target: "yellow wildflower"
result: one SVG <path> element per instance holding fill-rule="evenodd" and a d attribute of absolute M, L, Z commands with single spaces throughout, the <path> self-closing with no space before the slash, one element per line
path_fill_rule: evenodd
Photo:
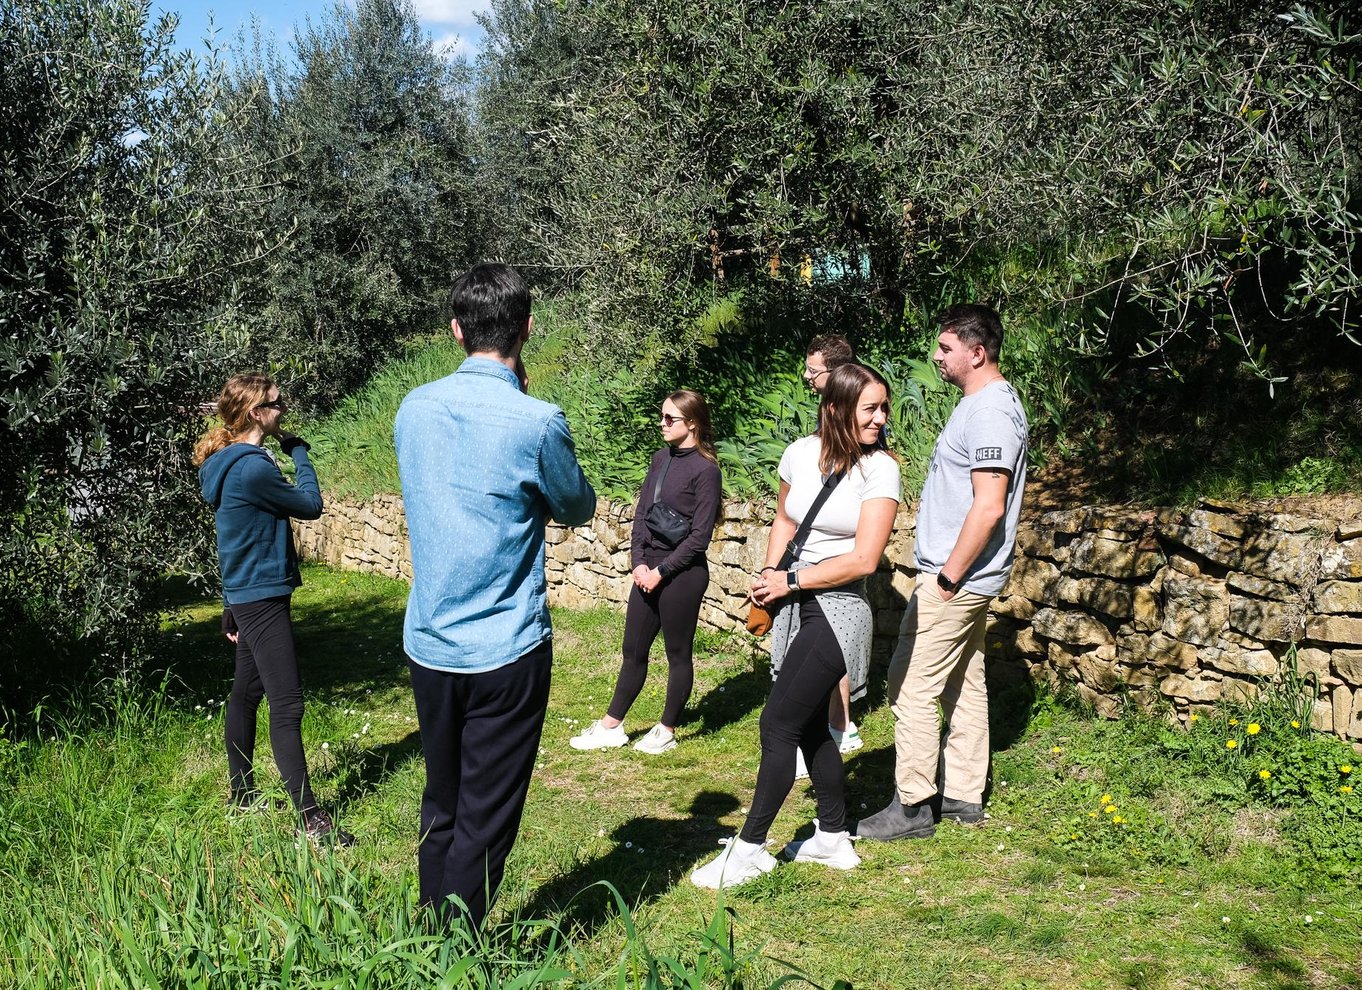
<path fill-rule="evenodd" d="M 1196 713 L 1191 713 L 1188 717 L 1188 723 L 1195 723 L 1199 719 L 1199 715 Z"/>
<path fill-rule="evenodd" d="M 1273 776 L 1269 770 L 1264 769 L 1259 771 L 1259 777 L 1263 780 L 1268 780 Z"/>
<path fill-rule="evenodd" d="M 1117 810 L 1117 806 L 1113 804 L 1108 804 L 1103 807 L 1104 812 L 1108 814 L 1114 814 Z"/>
<path fill-rule="evenodd" d="M 1231 739 L 1226 741 L 1225 745 L 1227 749 L 1236 749 L 1238 744 L 1236 740 Z"/>
<path fill-rule="evenodd" d="M 1232 727 L 1237 726 L 1240 722 L 1236 719 L 1231 719 L 1228 724 Z"/>
<path fill-rule="evenodd" d="M 1051 752 L 1057 754 L 1064 752 L 1061 746 L 1056 745 L 1052 747 Z"/>
<path fill-rule="evenodd" d="M 1342 785 L 1339 789 L 1341 793 L 1345 794 L 1349 794 L 1353 793 L 1353 788 L 1349 785 Z"/>
<path fill-rule="evenodd" d="M 1107 793 L 1102 795 L 1100 799 L 1100 803 L 1104 805 L 1112 803 L 1113 799 L 1111 793 Z"/>
<path fill-rule="evenodd" d="M 1301 724 L 1299 720 L 1292 720 L 1290 724 L 1292 728 L 1297 729 L 1301 728 Z"/>
<path fill-rule="evenodd" d="M 1259 733 L 1262 727 L 1257 723 L 1251 723 L 1247 724 L 1246 731 L 1248 735 L 1255 735 Z"/>
<path fill-rule="evenodd" d="M 1088 813 L 1088 817 L 1092 818 L 1096 818 L 1097 816 L 1097 811 L 1093 811 Z"/>
<path fill-rule="evenodd" d="M 1119 815 L 1115 815 L 1111 820 L 1114 825 L 1120 825 L 1126 823 L 1126 819 Z"/>
<path fill-rule="evenodd" d="M 1348 764 L 1344 764 L 1339 767 L 1339 773 L 1346 775 L 1352 773 L 1352 766 Z"/>

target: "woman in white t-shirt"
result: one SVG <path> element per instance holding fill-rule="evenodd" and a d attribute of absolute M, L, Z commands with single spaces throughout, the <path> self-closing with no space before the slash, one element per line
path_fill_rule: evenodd
<path fill-rule="evenodd" d="M 756 603 L 775 611 L 772 648 L 774 682 L 760 721 L 762 754 L 753 801 L 742 831 L 718 857 L 691 873 L 695 885 L 713 888 L 733 886 L 773 869 L 777 862 L 765 849 L 768 830 L 794 783 L 796 747 L 803 753 L 818 798 L 818 823 L 812 839 L 787 845 L 785 857 L 849 870 L 860 863 L 846 829 L 845 780 L 839 747 L 826 728 L 829 699 L 844 674 L 851 677 L 853 694 L 863 692 L 873 628 L 871 610 L 865 595 L 865 578 L 876 570 L 891 534 L 899 500 L 900 482 L 897 460 L 880 447 L 880 433 L 889 412 L 889 385 L 872 368 L 848 363 L 831 371 L 819 411 L 819 433 L 791 443 L 781 458 L 777 514 L 771 528 L 765 566 L 754 581 L 751 596 Z M 841 476 L 814 517 L 802 547 L 787 571 L 776 568 L 829 478 Z"/>

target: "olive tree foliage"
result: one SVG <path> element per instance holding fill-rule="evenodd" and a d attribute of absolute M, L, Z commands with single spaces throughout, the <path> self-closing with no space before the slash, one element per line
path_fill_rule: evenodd
<path fill-rule="evenodd" d="M 282 193 L 273 208 L 272 226 L 290 233 L 278 267 L 261 289 L 268 301 L 257 317 L 256 352 L 261 364 L 273 367 L 293 396 L 325 408 L 363 381 L 402 338 L 437 329 L 451 274 L 475 260 L 482 225 L 472 173 L 464 66 L 435 53 L 408 0 L 358 0 L 356 4 L 338 3 L 318 21 L 299 26 L 287 58 L 259 36 L 243 56 L 235 87 L 252 105 L 250 141 L 269 155 Z"/>
<path fill-rule="evenodd" d="M 493 0 L 479 82 L 488 171 L 518 183 L 506 206 L 515 249 L 547 279 L 585 290 L 596 346 L 633 358 L 664 347 L 696 346 L 724 325 L 755 326 L 780 305 L 881 321 L 883 331 L 914 321 L 922 307 L 965 294 L 1025 309 L 1056 325 L 1079 351 L 1119 356 L 1157 353 L 1176 341 L 1230 340 L 1257 374 L 1273 378 L 1269 345 L 1295 334 L 1357 336 L 1358 270 L 1359 17 L 1353 4 L 1221 0 L 825 0 L 627 3 L 622 0 Z"/>
<path fill-rule="evenodd" d="M 149 22 L 146 0 L 0 0 L 0 363 L 0 682 L 9 696 L 60 669 L 62 658 L 80 658 L 82 673 L 118 670 L 159 619 L 154 596 L 169 569 L 196 574 L 214 559 L 188 455 L 191 437 L 202 427 L 198 406 L 220 383 L 225 355 L 241 343 L 233 287 L 267 260 L 273 243 L 260 219 L 270 197 L 255 157 L 231 137 L 236 123 L 223 95 L 221 67 L 175 50 L 173 17 Z"/>

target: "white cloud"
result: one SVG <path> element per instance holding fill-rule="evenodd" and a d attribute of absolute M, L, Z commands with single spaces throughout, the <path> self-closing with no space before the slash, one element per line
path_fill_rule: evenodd
<path fill-rule="evenodd" d="M 461 57 L 471 59 L 476 56 L 478 49 L 463 34 L 451 32 L 435 38 L 432 43 L 432 47 L 436 54 L 446 59 L 453 60 Z"/>
<path fill-rule="evenodd" d="M 475 14 L 485 12 L 489 6 L 488 0 L 414 0 L 414 9 L 420 21 L 441 24 L 473 24 Z"/>

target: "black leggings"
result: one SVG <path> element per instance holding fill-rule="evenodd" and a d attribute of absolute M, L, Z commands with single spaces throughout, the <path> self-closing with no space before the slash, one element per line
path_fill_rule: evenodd
<path fill-rule="evenodd" d="M 668 665 L 668 676 L 665 705 L 660 721 L 663 725 L 676 728 L 693 688 L 693 647 L 699 609 L 709 582 L 708 566 L 701 564 L 685 569 L 665 579 L 655 591 L 646 593 L 633 586 L 628 600 L 623 645 L 623 660 L 613 697 L 607 710 L 609 716 L 622 721 L 641 691 L 645 680 L 650 649 L 660 629 L 663 635 Z"/>
<path fill-rule="evenodd" d="M 761 760 L 751 809 L 739 836 L 746 842 L 764 843 L 770 827 L 794 783 L 796 745 L 802 750 L 816 794 L 820 829 L 837 833 L 845 828 L 845 777 L 840 751 L 827 729 L 827 713 L 830 696 L 846 672 L 844 656 L 814 594 L 804 592 L 799 603 L 800 631 L 789 646 L 760 718 Z"/>
<path fill-rule="evenodd" d="M 234 801 L 249 801 L 256 792 L 253 768 L 257 710 L 262 698 L 268 697 L 271 744 L 278 770 L 291 799 L 300 811 L 314 808 L 300 731 L 304 707 L 290 615 L 290 595 L 230 606 L 238 628 L 234 680 L 224 722 L 231 794 Z"/>

